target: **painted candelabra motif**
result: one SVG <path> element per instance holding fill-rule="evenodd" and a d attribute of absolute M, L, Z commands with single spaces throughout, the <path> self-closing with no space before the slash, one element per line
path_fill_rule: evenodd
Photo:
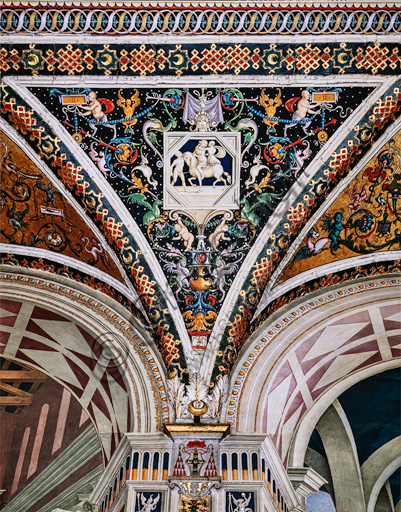
<path fill-rule="evenodd" d="M 162 266 L 182 314 L 194 348 L 205 348 L 227 293 L 247 254 L 278 204 L 328 139 L 372 89 L 361 87 L 306 89 L 257 87 L 247 88 L 227 87 L 223 89 L 209 88 L 109 89 L 30 89 L 61 122 L 118 194 L 143 232 Z"/>
<path fill-rule="evenodd" d="M 293 259 L 280 276 L 279 282 L 308 269 L 324 264 L 359 255 L 365 255 L 380 251 L 400 250 L 401 244 L 401 200 L 399 199 L 401 191 L 401 131 L 379 152 L 371 160 L 348 185 L 310 230 Z"/>

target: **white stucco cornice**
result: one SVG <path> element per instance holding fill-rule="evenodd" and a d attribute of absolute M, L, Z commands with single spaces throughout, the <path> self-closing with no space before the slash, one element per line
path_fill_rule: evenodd
<path fill-rule="evenodd" d="M 374 34 L 366 34 L 362 33 L 354 34 L 343 33 L 327 34 L 264 34 L 206 34 L 135 34 L 113 35 L 105 34 L 101 35 L 81 33 L 75 34 L 60 33 L 2 33 L 3 45 L 28 44 L 76 44 L 78 39 L 81 44 L 102 45 L 106 43 L 110 45 L 147 44 L 151 45 L 180 44 L 186 45 L 201 44 L 225 44 L 232 43 L 235 37 L 235 44 L 281 44 L 293 44 L 344 43 L 348 44 L 357 43 L 375 43 L 388 44 L 401 42 L 401 34 L 394 33 Z M 192 76 L 179 76 L 181 80 L 194 78 Z M 111 80 L 113 76 L 102 76 L 102 79 Z M 283 75 L 276 75 L 276 80 L 283 79 Z M 316 78 L 317 75 L 312 76 L 306 75 L 306 79 Z M 351 75 L 340 75 L 344 79 Z M 163 76 L 164 79 L 169 80 L 169 76 Z M 293 76 L 302 78 L 302 74 Z M 202 81 L 208 77 L 201 76 Z M 40 76 L 34 76 L 38 81 Z M 233 79 L 231 75 L 226 79 Z M 255 75 L 250 78 L 254 81 Z M 268 75 L 267 79 L 274 78 Z M 237 80 L 243 77 L 236 76 Z M 136 80 L 142 78 L 135 76 Z M 123 77 L 127 80 L 131 77 Z M 80 78 L 76 76 L 70 78 Z"/>
<path fill-rule="evenodd" d="M 233 368 L 227 411 L 224 420 L 232 423 L 238 431 L 261 431 L 263 421 L 263 405 L 268 394 L 269 388 L 281 366 L 303 341 L 308 334 L 308 326 L 324 325 L 327 319 L 349 314 L 350 310 L 358 309 L 361 305 L 386 301 L 394 302 L 399 301 L 400 287 L 400 277 L 395 274 L 386 274 L 378 276 L 354 280 L 320 290 L 294 301 L 289 307 L 281 309 L 272 315 L 247 341 Z M 292 447 L 288 462 L 289 466 L 302 467 L 307 446 L 307 442 L 320 417 L 337 396 L 350 386 L 349 382 L 357 382 L 366 371 L 376 373 L 401 364 L 399 358 L 391 358 L 347 376 L 325 392 L 312 403 L 309 398 L 309 409 L 302 421 Z M 319 361 L 320 368 L 332 357 L 328 350 L 328 354 Z M 315 370 L 311 369 L 307 375 L 303 375 L 302 382 L 311 378 Z M 338 356 L 343 350 L 332 352 Z M 366 342 L 356 339 L 355 344 Z M 382 364 L 383 370 L 378 370 Z M 259 399 L 254 398 L 259 393 Z"/>
<path fill-rule="evenodd" d="M 30 246 L 26 246 L 4 243 L 0 243 L 0 253 L 4 255 L 6 254 L 33 257 L 39 259 L 43 259 L 73 268 L 109 285 L 126 297 L 146 316 L 139 298 L 134 289 L 134 294 L 131 294 L 127 288 L 119 281 L 105 272 L 89 264 L 75 258 L 59 253 L 48 250 Z"/>

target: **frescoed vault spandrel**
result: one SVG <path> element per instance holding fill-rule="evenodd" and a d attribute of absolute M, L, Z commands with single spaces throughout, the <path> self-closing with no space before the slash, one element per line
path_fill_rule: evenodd
<path fill-rule="evenodd" d="M 96 236 L 90 227 L 85 224 L 79 214 L 62 194 L 13 141 L 8 138 L 4 133 L 0 132 L 1 188 L 1 196 L 0 205 L 1 217 L 0 242 L 20 246 L 39 248 L 65 255 L 96 267 L 123 282 L 124 280 L 105 243 Z"/>
<path fill-rule="evenodd" d="M 378 252 L 399 250 L 401 242 L 401 172 L 401 132 L 398 132 L 361 170 L 346 187 L 310 230 L 291 261 L 285 268 L 278 281 L 281 282 L 304 271 L 329 263 L 361 255 L 366 255 Z"/>
<path fill-rule="evenodd" d="M 99 88 L 33 88 L 29 89 L 63 125 L 116 192 L 144 234 L 164 271 L 183 316 L 194 347 L 205 348 L 222 303 L 247 254 L 278 204 L 324 145 L 371 91 L 371 87 L 279 88 L 275 87 L 175 88 L 115 88 L 103 89 Z"/>

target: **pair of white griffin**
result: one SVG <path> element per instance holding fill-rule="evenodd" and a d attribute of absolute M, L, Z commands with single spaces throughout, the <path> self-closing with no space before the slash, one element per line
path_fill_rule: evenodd
<path fill-rule="evenodd" d="M 192 153 L 188 151 L 183 153 L 181 151 L 177 151 L 174 156 L 176 157 L 171 166 L 171 174 L 172 178 L 171 182 L 174 186 L 179 177 L 185 191 L 187 187 L 184 175 L 184 165 L 186 164 L 191 177 L 187 179 L 191 186 L 196 186 L 196 180 L 201 188 L 204 178 L 214 178 L 213 187 L 215 187 L 217 183 L 222 182 L 225 186 L 232 181 L 229 174 L 225 171 L 219 159 L 226 157 L 226 152 L 222 147 L 216 146 L 214 141 L 200 140 Z"/>

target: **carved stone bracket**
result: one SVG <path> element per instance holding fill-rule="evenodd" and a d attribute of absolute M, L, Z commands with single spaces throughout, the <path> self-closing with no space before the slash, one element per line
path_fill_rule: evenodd
<path fill-rule="evenodd" d="M 302 504 L 297 510 L 303 511 L 304 509 L 306 499 L 310 494 L 318 492 L 321 486 L 328 482 L 314 470 L 311 468 L 295 467 L 293 468 L 288 468 L 287 472 L 291 482 Z"/>

